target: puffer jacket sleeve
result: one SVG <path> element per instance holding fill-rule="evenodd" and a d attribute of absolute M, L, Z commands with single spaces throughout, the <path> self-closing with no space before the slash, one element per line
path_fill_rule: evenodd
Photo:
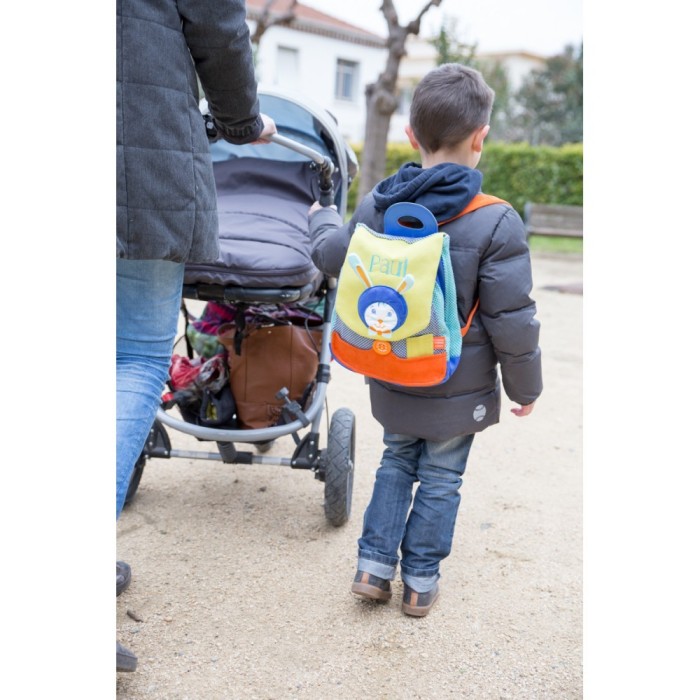
<path fill-rule="evenodd" d="M 358 220 L 367 221 L 367 216 L 374 211 L 372 195 L 367 195 L 348 222 L 344 225 L 341 217 L 335 209 L 327 207 L 317 211 L 309 217 L 309 232 L 312 240 L 311 247 L 311 256 L 314 263 L 324 274 L 333 277 L 339 276 L 352 235 Z"/>
<path fill-rule="evenodd" d="M 496 226 L 479 268 L 479 281 L 480 316 L 492 343 L 500 364 L 504 390 L 512 401 L 524 405 L 531 403 L 537 399 L 542 391 L 541 351 L 539 347 L 539 321 L 535 318 L 536 306 L 530 295 L 532 288 L 532 273 L 530 256 L 523 223 L 516 211 L 508 207 Z"/>
<path fill-rule="evenodd" d="M 183 31 L 210 109 L 220 133 L 225 140 L 238 144 L 254 141 L 263 129 L 263 124 L 260 116 L 249 30 L 245 20 L 246 13 L 244 0 L 178 0 L 178 6 L 183 24 Z"/>

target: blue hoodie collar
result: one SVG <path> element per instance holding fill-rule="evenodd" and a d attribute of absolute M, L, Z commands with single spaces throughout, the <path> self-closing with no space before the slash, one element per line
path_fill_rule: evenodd
<path fill-rule="evenodd" d="M 411 162 L 403 164 L 396 173 L 380 182 L 374 187 L 373 194 L 376 209 L 383 212 L 394 203 L 407 201 L 421 204 L 431 211 L 438 221 L 445 220 L 458 215 L 480 190 L 483 177 L 480 171 L 452 163 L 442 163 L 424 170 L 419 164 Z"/>

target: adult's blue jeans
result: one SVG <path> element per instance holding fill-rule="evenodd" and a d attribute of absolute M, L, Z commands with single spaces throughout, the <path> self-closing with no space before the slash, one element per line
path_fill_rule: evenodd
<path fill-rule="evenodd" d="M 156 414 L 168 374 L 178 323 L 185 263 L 154 260 L 133 260 L 117 259 L 116 378 L 116 513 L 118 519 L 122 510 L 134 466 L 143 448 Z"/>
<path fill-rule="evenodd" d="M 442 442 L 434 442 L 404 435 L 384 433 L 385 448 L 380 466 L 377 471 L 371 500 L 365 512 L 362 536 L 358 541 L 358 569 L 392 581 L 399 563 L 398 551 L 401 551 L 401 579 L 416 592 L 426 592 L 431 590 L 439 578 L 439 563 L 450 554 L 457 514 L 461 498 L 459 491 L 474 435 L 461 436 Z M 413 496 L 413 487 L 417 481 L 418 486 Z"/>

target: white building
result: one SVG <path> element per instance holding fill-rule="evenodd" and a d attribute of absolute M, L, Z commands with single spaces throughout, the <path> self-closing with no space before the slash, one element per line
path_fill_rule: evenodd
<path fill-rule="evenodd" d="M 384 38 L 299 3 L 295 9 L 295 18 L 289 26 L 273 26 L 266 31 L 257 50 L 256 63 L 258 78 L 261 85 L 296 91 L 332 113 L 338 121 L 344 137 L 352 142 L 361 142 L 364 138 L 365 112 L 365 85 L 374 82 L 385 66 L 387 53 Z M 246 0 L 249 24 L 252 32 L 267 0 Z M 276 0 L 272 7 L 274 12 L 283 13 L 289 5 L 289 0 Z"/>
<path fill-rule="evenodd" d="M 294 91 L 331 112 L 338 120 L 343 136 L 351 142 L 363 141 L 366 110 L 364 86 L 375 81 L 386 65 L 387 56 L 386 39 L 298 2 L 294 11 L 295 19 L 287 26 L 273 26 L 264 33 L 256 53 L 258 78 L 262 87 L 269 86 Z M 413 90 L 421 78 L 436 65 L 436 50 L 427 39 L 410 35 L 406 44 L 407 55 L 401 60 L 397 88 L 400 99 L 399 107 L 392 118 L 388 141 L 398 142 L 406 141 L 405 129 Z M 504 66 L 514 90 L 532 69 L 544 67 L 545 57 L 521 51 L 477 54 L 477 60 L 498 62 Z M 268 0 L 246 0 L 248 20 L 252 34 Z M 274 0 L 270 10 L 275 14 L 286 14 L 291 0 Z"/>
<path fill-rule="evenodd" d="M 544 69 L 546 64 L 546 58 L 537 54 L 523 51 L 512 51 L 508 52 L 490 52 L 478 53 L 476 57 L 478 61 L 485 63 L 497 63 L 504 67 L 508 76 L 510 84 L 513 90 L 517 90 L 522 84 L 525 78 L 531 71 Z"/>

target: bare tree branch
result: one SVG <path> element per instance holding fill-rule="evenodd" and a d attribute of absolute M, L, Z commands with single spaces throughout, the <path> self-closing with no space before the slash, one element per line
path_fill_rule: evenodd
<path fill-rule="evenodd" d="M 256 22 L 256 26 L 255 30 L 251 35 L 251 44 L 257 46 L 265 32 L 270 28 L 274 26 L 287 26 L 295 19 L 296 13 L 297 0 L 291 0 L 286 12 L 280 15 L 273 15 L 271 11 L 272 6 L 276 0 L 267 0 L 263 9 L 260 17 Z"/>
<path fill-rule="evenodd" d="M 424 7 L 419 14 L 418 17 L 411 21 L 406 27 L 409 34 L 418 35 L 420 31 L 420 27 L 421 23 L 423 17 L 430 8 L 434 6 L 437 7 L 440 5 L 442 0 L 430 0 Z"/>

